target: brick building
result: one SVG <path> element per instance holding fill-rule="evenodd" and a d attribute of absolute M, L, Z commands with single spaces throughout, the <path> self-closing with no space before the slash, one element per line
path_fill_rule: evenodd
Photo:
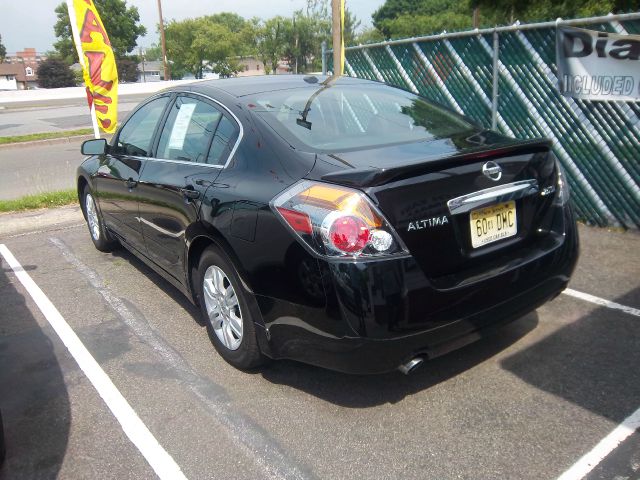
<path fill-rule="evenodd" d="M 17 85 L 16 89 L 25 89 L 37 87 L 38 83 L 37 72 L 39 64 L 48 57 L 43 54 L 36 52 L 35 48 L 25 48 L 24 50 L 11 54 L 6 55 L 4 65 L 8 64 L 12 66 L 18 66 L 22 68 L 21 72 L 13 72 L 16 77 Z M 9 72 L 5 75 L 0 73 L 0 77 L 9 75 Z M 5 68 L 6 73 L 13 69 Z M 0 89 L 9 89 L 5 86 Z"/>

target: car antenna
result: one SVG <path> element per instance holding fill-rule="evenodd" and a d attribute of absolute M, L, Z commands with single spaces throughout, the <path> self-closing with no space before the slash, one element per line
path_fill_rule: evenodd
<path fill-rule="evenodd" d="M 331 86 L 330 81 L 334 77 L 329 77 L 322 83 L 322 87 L 312 94 L 309 98 L 301 114 L 301 117 L 296 119 L 296 124 L 310 130 L 312 126 L 312 122 L 307 121 L 307 117 L 311 109 L 311 105 L 312 103 L 318 95 Z M 317 77 L 313 76 L 316 82 L 309 82 L 307 79 L 311 77 L 306 77 L 303 79 L 309 83 L 317 83 Z"/>

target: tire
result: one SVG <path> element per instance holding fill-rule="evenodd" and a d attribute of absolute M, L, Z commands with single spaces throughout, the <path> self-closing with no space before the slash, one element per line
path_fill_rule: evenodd
<path fill-rule="evenodd" d="M 242 370 L 247 370 L 260 366 L 265 362 L 265 358 L 261 352 L 257 342 L 254 320 L 248 304 L 248 293 L 243 289 L 241 281 L 236 269 L 228 257 L 218 249 L 210 247 L 203 252 L 197 269 L 194 274 L 194 287 L 203 320 L 208 332 L 210 339 L 218 353 L 231 365 Z M 207 289 L 205 293 L 205 284 Z"/>
<path fill-rule="evenodd" d="M 92 193 L 87 185 L 83 192 L 83 197 L 82 208 L 86 219 L 91 239 L 96 249 L 103 252 L 110 252 L 118 247 L 118 243 L 109 233 L 105 226 L 100 212 L 97 207 Z"/>

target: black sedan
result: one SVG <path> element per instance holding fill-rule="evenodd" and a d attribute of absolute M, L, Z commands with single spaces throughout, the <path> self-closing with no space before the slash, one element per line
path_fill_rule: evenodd
<path fill-rule="evenodd" d="M 207 81 L 170 89 L 149 98 L 132 113 L 108 145 L 104 139 L 85 142 L 81 151 L 89 156 L 78 169 L 77 188 L 93 243 L 102 252 L 123 245 L 199 305 L 215 348 L 226 361 L 243 370 L 257 366 L 267 359 L 288 358 L 350 373 L 378 373 L 398 368 L 406 373 L 427 360 L 468 343 L 529 312 L 560 293 L 566 287 L 578 256 L 578 236 L 567 184 L 547 140 L 516 140 L 482 128 L 467 119 L 409 92 L 375 82 L 344 77 L 276 76 Z"/>

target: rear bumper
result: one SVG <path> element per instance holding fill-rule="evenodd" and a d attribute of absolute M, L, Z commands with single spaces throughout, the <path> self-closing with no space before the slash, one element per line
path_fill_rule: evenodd
<path fill-rule="evenodd" d="M 412 258 L 366 262 L 342 262 L 321 264 L 327 296 L 327 305 L 322 309 L 284 303 L 271 298 L 266 301 L 259 301 L 266 327 L 265 334 L 270 356 L 274 358 L 288 358 L 348 373 L 366 374 L 390 371 L 418 355 L 433 358 L 463 346 L 488 335 L 499 327 L 528 313 L 559 294 L 567 285 L 578 258 L 578 243 L 577 230 L 570 209 L 565 209 L 565 234 L 538 243 L 536 248 L 522 250 L 524 256 L 514 269 L 497 261 L 492 271 L 456 282 L 448 280 L 439 284 L 427 278 Z"/>

